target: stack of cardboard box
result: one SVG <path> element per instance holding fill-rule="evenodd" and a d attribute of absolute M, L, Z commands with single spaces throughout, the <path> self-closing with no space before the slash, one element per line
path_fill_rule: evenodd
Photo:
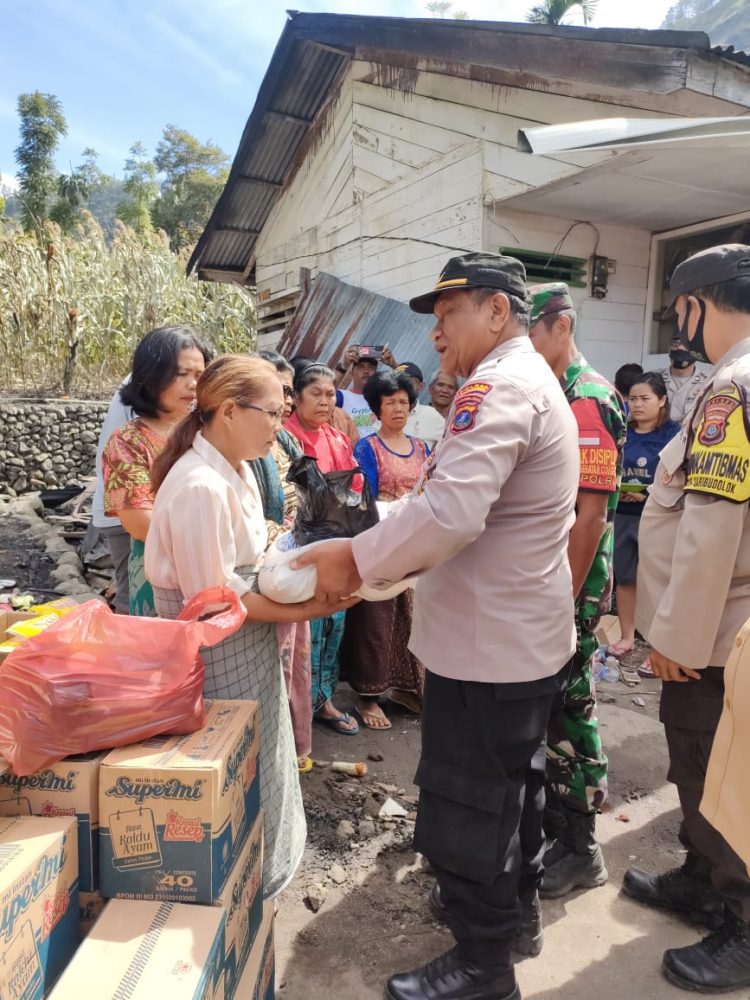
<path fill-rule="evenodd" d="M 208 701 L 206 727 L 189 736 L 161 737 L 102 754 L 66 760 L 26 779 L 0 773 L 0 814 L 14 813 L 18 824 L 34 813 L 67 825 L 68 838 L 75 838 L 74 817 L 78 817 L 78 845 L 80 853 L 80 932 L 87 937 L 54 990 L 53 1000 L 101 1000 L 126 994 L 134 1000 L 153 1000 L 161 995 L 180 1000 L 274 1000 L 273 906 L 262 901 L 263 820 L 259 805 L 258 744 L 258 707 L 256 702 Z M 67 953 L 46 975 L 46 990 L 71 956 Z M 0 826 L 0 894 L 3 886 L 3 834 Z M 3 964 L 0 958 L 0 996 L 4 997 Z M 9 989 L 9 996 L 28 996 Z M 28 993 L 29 1000 L 45 995 Z"/>

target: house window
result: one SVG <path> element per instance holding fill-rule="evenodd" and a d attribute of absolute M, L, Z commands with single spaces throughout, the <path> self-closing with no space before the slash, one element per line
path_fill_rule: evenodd
<path fill-rule="evenodd" d="M 499 252 L 513 257 L 521 261 L 526 269 L 527 279 L 530 284 L 543 283 L 554 281 L 562 281 L 575 288 L 587 288 L 587 272 L 588 262 L 584 259 L 521 249 L 514 247 L 501 247 Z"/>
<path fill-rule="evenodd" d="M 666 354 L 675 331 L 674 319 L 664 319 L 663 314 L 674 298 L 669 290 L 669 280 L 676 267 L 691 255 L 712 246 L 729 243 L 750 244 L 750 219 L 744 218 L 715 228 L 703 227 L 664 237 L 657 237 L 653 283 L 653 307 L 650 320 L 649 352 L 653 355 Z"/>

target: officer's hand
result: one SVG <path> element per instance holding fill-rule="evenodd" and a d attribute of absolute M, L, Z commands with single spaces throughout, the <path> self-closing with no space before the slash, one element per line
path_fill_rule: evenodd
<path fill-rule="evenodd" d="M 362 583 L 352 553 L 352 544 L 349 538 L 327 542 L 299 555 L 292 565 L 296 568 L 312 565 L 316 566 L 317 578 L 315 600 L 333 603 L 344 600 L 357 590 Z"/>
<path fill-rule="evenodd" d="M 700 672 L 690 668 L 685 667 L 654 650 L 650 653 L 650 661 L 653 672 L 657 677 L 661 678 L 663 682 L 671 682 L 671 681 L 683 683 L 691 679 L 700 680 L 701 676 Z"/>

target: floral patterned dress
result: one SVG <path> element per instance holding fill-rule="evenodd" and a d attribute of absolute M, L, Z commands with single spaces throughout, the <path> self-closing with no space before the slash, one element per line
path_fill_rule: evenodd
<path fill-rule="evenodd" d="M 363 601 L 347 611 L 345 631 L 341 649 L 341 675 L 360 696 L 376 698 L 390 689 L 412 693 L 421 699 L 424 680 L 424 668 L 408 649 L 412 621 L 413 591 L 409 589 L 389 601 L 373 602 Z M 393 451 L 375 434 L 359 441 L 354 450 L 355 458 L 367 477 L 371 490 L 379 501 L 392 502 L 408 494 L 419 479 L 423 465 L 430 452 L 423 441 L 409 437 L 410 451 L 403 454 Z"/>
<path fill-rule="evenodd" d="M 114 432 L 107 443 L 102 456 L 105 515 L 118 517 L 124 508 L 148 510 L 153 508 L 154 498 L 150 480 L 150 472 L 155 460 L 166 444 L 167 437 L 154 430 L 140 418 L 135 418 Z M 145 576 L 144 563 L 144 542 L 132 537 L 128 566 L 130 603 L 129 610 L 131 615 L 155 617 L 153 590 Z"/>

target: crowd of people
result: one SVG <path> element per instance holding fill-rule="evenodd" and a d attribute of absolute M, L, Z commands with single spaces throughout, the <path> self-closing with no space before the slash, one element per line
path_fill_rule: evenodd
<path fill-rule="evenodd" d="M 687 260 L 672 275 L 678 333 L 666 373 L 620 368 L 614 387 L 584 359 L 575 341 L 577 317 L 569 287 L 559 282 L 528 288 L 523 264 L 513 258 L 477 252 L 450 259 L 432 290 L 410 301 L 413 311 L 432 314 L 439 369 L 427 387 L 419 365 L 397 362 L 388 348 L 352 346 L 334 369 L 313 358 L 284 358 L 275 352 L 214 358 L 198 335 L 182 327 L 160 327 L 143 337 L 101 432 L 97 518 L 110 543 L 118 580 L 117 609 L 174 618 L 193 594 L 221 583 L 240 595 L 248 615 L 240 630 L 204 655 L 207 696 L 259 699 L 261 716 L 261 797 L 265 815 L 264 892 L 276 896 L 292 878 L 301 858 L 306 829 L 298 773 L 310 770 L 314 720 L 343 737 L 390 728 L 388 701 L 422 714 L 422 750 L 415 780 L 421 790 L 414 839 L 436 876 L 429 904 L 455 935 L 456 948 L 413 971 L 391 977 L 385 991 L 392 1000 L 520 1000 L 512 955 L 538 955 L 543 947 L 541 900 L 604 884 L 608 878 L 595 821 L 607 797 L 607 761 L 599 730 L 593 667 L 597 627 L 615 588 L 623 635 L 612 652 L 621 657 L 632 648 L 637 627 L 652 646 L 650 670 L 664 681 L 662 716 L 684 816 L 680 837 L 688 853 L 683 868 L 657 876 L 631 869 L 623 889 L 642 903 L 701 916 L 718 931 L 693 947 L 666 951 L 664 973 L 683 988 L 708 992 L 750 984 L 750 877 L 741 859 L 699 814 L 702 784 L 721 705 L 727 644 L 750 612 L 744 587 L 750 478 L 736 471 L 750 466 L 746 393 L 750 386 L 750 247 L 720 247 Z M 388 515 L 359 536 L 326 541 L 298 555 L 297 565 L 316 567 L 316 596 L 297 604 L 277 604 L 258 592 L 258 569 L 270 544 L 295 524 L 299 497 L 287 473 L 305 455 L 325 474 L 357 470 Z M 690 570 L 696 534 L 725 554 L 722 566 L 710 568 L 710 593 Z M 362 584 L 381 591 L 415 576 L 418 584 L 385 601 L 362 601 L 352 596 Z M 342 711 L 333 699 L 343 678 L 357 695 L 354 714 Z M 696 358 L 718 363 L 709 378 L 695 369 Z M 687 642 L 701 622 L 701 641 Z M 728 507 L 734 531 L 723 530 Z"/>

